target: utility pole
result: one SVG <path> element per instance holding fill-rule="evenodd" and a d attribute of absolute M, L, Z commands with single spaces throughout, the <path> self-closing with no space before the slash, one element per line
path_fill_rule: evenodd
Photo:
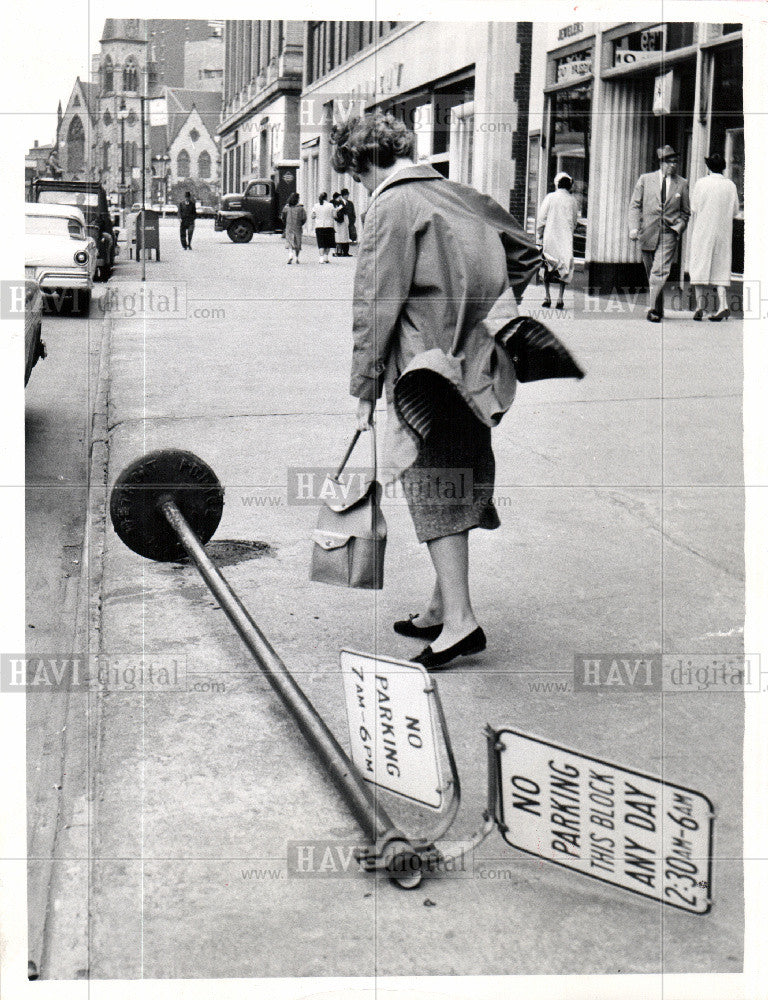
<path fill-rule="evenodd" d="M 125 100 L 121 98 L 121 103 L 117 115 L 121 128 L 120 154 L 121 170 L 121 195 L 120 199 L 121 211 L 121 226 L 124 226 L 125 216 L 125 122 L 128 116 L 128 111 L 125 104 Z"/>
<path fill-rule="evenodd" d="M 146 259 L 145 236 L 146 231 L 145 227 L 146 211 L 146 155 L 145 132 L 145 103 L 147 99 L 144 95 L 140 96 L 141 118 L 141 163 L 142 185 L 142 198 L 141 225 L 142 231 L 141 246 L 142 268 L 142 282 L 146 281 Z"/>

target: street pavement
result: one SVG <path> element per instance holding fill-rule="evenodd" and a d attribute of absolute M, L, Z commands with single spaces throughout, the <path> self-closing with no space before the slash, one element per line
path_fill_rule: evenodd
<path fill-rule="evenodd" d="M 100 652 L 109 658 L 183 657 L 195 690 L 160 693 L 101 692 L 90 705 L 89 764 L 69 794 L 77 817 L 61 835 L 48 929 L 46 977 L 152 978 L 738 972 L 742 964 L 741 798 L 743 699 L 721 694 L 573 693 L 573 657 L 585 653 L 737 654 L 742 651 L 744 601 L 740 322 L 693 324 L 688 313 L 671 314 L 663 325 L 647 324 L 643 310 L 593 300 L 590 312 L 573 309 L 571 295 L 566 312 L 545 318 L 587 370 L 586 379 L 525 384 L 494 437 L 500 531 L 472 533 L 471 568 L 475 609 L 489 639 L 486 654 L 465 660 L 437 678 L 462 785 L 462 805 L 449 839 L 466 840 L 481 826 L 486 797 L 486 724 L 508 727 L 700 790 L 715 804 L 714 907 L 706 917 L 676 911 L 514 850 L 496 832 L 478 849 L 473 877 L 428 880 L 410 894 L 357 871 L 340 878 L 295 878 L 286 871 L 288 841 L 359 842 L 356 825 L 196 572 L 189 565 L 143 561 L 97 520 L 89 530 L 107 533 L 98 578 Z M 181 251 L 175 222 L 161 223 L 161 261 L 147 263 L 148 282 L 173 282 L 187 301 L 180 318 L 109 315 L 108 483 L 131 461 L 156 447 L 191 449 L 213 467 L 226 489 L 224 518 L 208 550 L 344 746 L 348 732 L 337 654 L 345 647 L 408 659 L 420 646 L 391 632 L 392 621 L 418 609 L 431 586 L 430 566 L 402 503 L 389 503 L 385 590 L 379 593 L 333 589 L 308 581 L 309 543 L 318 508 L 286 503 L 289 469 L 333 465 L 352 432 L 354 404 L 348 391 L 353 259 L 320 264 L 308 240 L 299 267 L 286 265 L 282 241 L 271 234 L 237 246 L 202 220 L 191 251 Z M 394 816 L 428 831 L 430 819 L 394 802 Z M 140 265 L 123 261 L 109 289 L 139 277 Z M 527 292 L 523 310 L 540 314 L 541 288 Z"/>

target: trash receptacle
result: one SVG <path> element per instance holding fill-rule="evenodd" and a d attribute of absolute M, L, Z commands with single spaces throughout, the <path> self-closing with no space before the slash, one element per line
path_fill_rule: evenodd
<path fill-rule="evenodd" d="M 141 250 L 149 251 L 151 260 L 151 252 L 155 251 L 155 259 L 159 261 L 159 213 L 154 210 L 144 209 L 137 214 L 135 225 L 136 260 L 141 259 Z"/>

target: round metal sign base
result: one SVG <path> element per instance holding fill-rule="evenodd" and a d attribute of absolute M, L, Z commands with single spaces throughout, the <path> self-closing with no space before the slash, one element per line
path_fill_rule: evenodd
<path fill-rule="evenodd" d="M 162 499 L 172 499 L 201 543 L 205 544 L 215 533 L 223 512 L 224 490 L 212 469 L 202 460 L 190 452 L 178 450 L 162 450 L 147 454 L 126 467 L 115 482 L 110 501 L 110 516 L 117 535 L 128 547 L 143 557 L 157 561 L 176 561 L 186 556 L 185 549 L 160 508 Z"/>

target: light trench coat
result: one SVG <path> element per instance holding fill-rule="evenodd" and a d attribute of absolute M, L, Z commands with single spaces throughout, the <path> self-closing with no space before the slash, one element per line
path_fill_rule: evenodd
<path fill-rule="evenodd" d="M 573 245 L 575 228 L 578 222 L 578 205 L 574 196 L 564 189 L 558 189 L 547 194 L 543 200 L 539 210 L 537 233 L 542 240 L 544 257 L 549 269 L 559 281 L 568 282 L 572 278 L 574 263 Z"/>
<path fill-rule="evenodd" d="M 395 476 L 411 465 L 418 455 L 419 439 L 408 426 L 397 403 L 395 387 L 402 376 L 422 371 L 451 385 L 482 423 L 495 427 L 514 399 L 516 381 L 512 361 L 493 336 L 517 316 L 515 293 L 520 294 L 542 263 L 535 243 L 497 202 L 467 186 L 448 181 L 429 165 L 416 165 L 399 171 L 378 188 L 367 210 L 358 257 L 354 284 L 351 394 L 360 399 L 376 401 L 385 386 L 388 403 L 386 461 Z"/>
<path fill-rule="evenodd" d="M 731 180 L 718 173 L 713 173 L 696 182 L 691 199 L 691 207 L 694 215 L 690 246 L 689 272 L 691 284 L 729 286 L 731 279 L 733 219 L 739 214 L 739 200 L 737 188 Z"/>

